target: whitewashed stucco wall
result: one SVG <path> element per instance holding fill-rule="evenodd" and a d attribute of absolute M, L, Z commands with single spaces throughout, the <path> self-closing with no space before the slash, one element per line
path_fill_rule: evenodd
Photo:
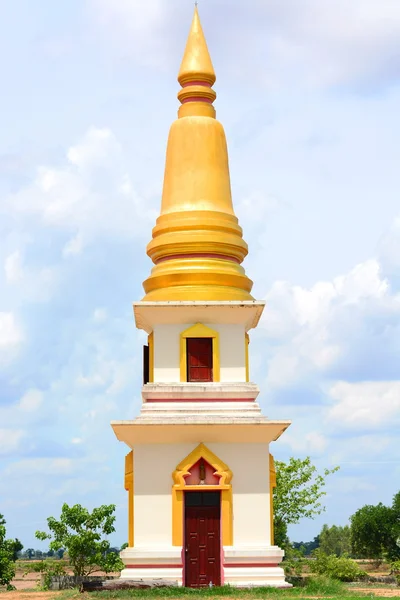
<path fill-rule="evenodd" d="M 154 326 L 154 383 L 171 383 L 180 381 L 180 333 L 191 326 L 189 325 L 166 324 Z M 205 325 L 219 332 L 220 352 L 220 382 L 246 382 L 245 335 L 244 326 L 235 324 L 206 324 Z"/>
<path fill-rule="evenodd" d="M 134 472 L 135 546 L 162 545 L 172 545 L 172 473 L 176 467 L 202 440 L 191 444 L 137 446 L 134 450 Z M 232 470 L 234 531 L 234 546 L 270 545 L 269 450 L 267 444 L 216 444 L 206 444 Z"/>

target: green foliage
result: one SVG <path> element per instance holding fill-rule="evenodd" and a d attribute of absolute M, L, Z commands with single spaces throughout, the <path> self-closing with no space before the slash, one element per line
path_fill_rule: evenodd
<path fill-rule="evenodd" d="M 268 587 L 254 587 L 245 589 L 227 585 L 222 587 L 202 588 L 168 587 L 148 589 L 137 589 L 95 592 L 90 594 L 90 598 L 104 600 L 145 600 L 166 598 L 186 600 L 208 598 L 227 598 L 227 600 L 239 599 L 248 600 L 269 600 L 283 598 L 290 599 L 317 598 L 336 598 L 340 600 L 355 600 L 355 598 L 366 598 L 365 594 L 359 594 L 353 591 L 349 591 L 344 584 L 337 580 L 333 580 L 323 577 L 311 577 L 306 579 L 306 585 L 287 589 Z M 82 600 L 82 594 L 75 590 L 63 590 L 58 597 L 58 600 Z"/>
<path fill-rule="evenodd" d="M 332 555 L 326 555 L 320 548 L 314 551 L 313 556 L 314 560 L 310 561 L 309 566 L 312 573 L 345 582 L 357 581 L 366 577 L 366 573 L 358 565 L 355 561 L 345 556 L 339 557 Z"/>
<path fill-rule="evenodd" d="M 103 505 L 90 512 L 79 504 L 70 507 L 65 503 L 62 507 L 61 515 L 59 520 L 49 516 L 47 520 L 50 533 L 36 531 L 37 539 L 42 540 L 51 539 L 50 548 L 56 552 L 63 548 L 68 554 L 69 560 L 75 576 L 87 576 L 98 568 L 105 572 L 118 571 L 123 568 L 123 564 L 118 555 L 110 551 L 110 543 L 102 536 L 109 535 L 115 531 L 114 523 L 115 519 L 114 513 L 115 505 Z"/>
<path fill-rule="evenodd" d="M 324 595 L 338 595 L 342 597 L 345 595 L 345 587 L 343 583 L 338 579 L 334 579 L 323 575 L 308 577 L 304 590 L 307 594 L 319 596 Z"/>
<path fill-rule="evenodd" d="M 390 573 L 395 576 L 398 585 L 400 585 L 400 560 L 398 560 L 391 563 L 391 569 Z"/>
<path fill-rule="evenodd" d="M 275 461 L 277 486 L 274 490 L 274 524 L 275 544 L 282 546 L 287 546 L 287 525 L 297 523 L 303 518 L 314 518 L 325 510 L 321 500 L 326 493 L 323 489 L 326 483 L 326 477 L 337 471 L 339 467 L 324 470 L 323 474 L 318 473 L 316 467 L 311 462 L 310 457 L 303 459 L 296 459 L 291 457 L 288 463 L 281 461 Z"/>
<path fill-rule="evenodd" d="M 21 543 L 18 539 L 6 539 L 6 522 L 2 514 L 0 514 L 0 586 L 6 586 L 7 590 L 11 590 L 15 588 L 10 584 L 15 575 L 15 562 L 18 558 L 18 554 L 22 549 L 23 547 Z"/>
<path fill-rule="evenodd" d="M 359 509 L 351 518 L 351 544 L 354 555 L 361 558 L 368 558 L 376 560 L 380 560 L 386 558 L 390 561 L 395 561 L 400 559 L 400 492 L 394 496 L 392 507 L 385 506 L 381 502 L 377 505 L 366 505 Z"/>
<path fill-rule="evenodd" d="M 286 576 L 293 576 L 300 577 L 303 573 L 304 567 L 308 562 L 300 550 L 296 549 L 289 545 L 285 551 L 285 558 L 282 564 Z"/>
<path fill-rule="evenodd" d="M 57 561 L 51 560 L 43 560 L 39 562 L 33 562 L 29 564 L 25 570 L 25 573 L 36 572 L 41 574 L 41 577 L 37 583 L 37 586 L 42 590 L 48 590 L 50 589 L 52 577 L 66 575 L 67 572 L 63 564 Z"/>
<path fill-rule="evenodd" d="M 319 547 L 320 543 L 319 535 L 315 537 L 313 541 L 307 542 L 295 542 L 292 544 L 293 548 L 300 551 L 303 556 L 310 556 L 313 551 L 317 548 Z"/>
<path fill-rule="evenodd" d="M 274 543 L 281 548 L 285 548 L 285 550 L 290 547 L 290 541 L 287 532 L 287 525 L 282 518 L 274 514 Z"/>
<path fill-rule="evenodd" d="M 332 527 L 328 527 L 328 525 L 324 525 L 319 536 L 320 543 L 319 546 L 322 552 L 328 555 L 334 555 L 339 557 L 345 554 L 347 555 L 351 553 L 351 531 L 349 526 L 344 526 L 344 527 L 333 525 Z"/>

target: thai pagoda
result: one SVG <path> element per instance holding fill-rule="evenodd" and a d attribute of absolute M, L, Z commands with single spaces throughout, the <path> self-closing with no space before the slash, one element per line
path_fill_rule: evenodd
<path fill-rule="evenodd" d="M 252 283 L 241 265 L 248 251 L 232 202 L 227 149 L 224 129 L 216 118 L 214 85 L 216 78 L 196 7 L 178 78 L 180 108 L 169 132 L 161 208 L 146 252 L 155 265 L 144 283 L 145 297 L 134 305 L 135 326 L 148 334 L 148 343 L 144 348 L 142 402 L 140 415 L 131 421 L 112 421 L 116 437 L 130 448 L 125 460 L 125 487 L 128 492 L 128 547 L 120 554 L 125 565 L 121 578 L 152 580 L 159 578 L 190 587 L 229 585 L 287 586 L 281 566 L 283 552 L 273 541 L 273 490 L 276 478 L 270 443 L 278 439 L 291 422 L 271 420 L 262 414 L 257 399 L 260 388 L 249 377 L 249 333 L 258 323 L 265 305 L 251 296 Z"/>

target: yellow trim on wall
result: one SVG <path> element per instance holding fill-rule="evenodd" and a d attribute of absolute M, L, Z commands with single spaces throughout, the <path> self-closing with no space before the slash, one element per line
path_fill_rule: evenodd
<path fill-rule="evenodd" d="M 125 489 L 128 493 L 128 547 L 134 547 L 134 480 L 133 457 L 133 450 L 127 454 L 125 458 L 125 482 L 124 480 Z"/>
<path fill-rule="evenodd" d="M 245 356 L 246 376 L 246 382 L 250 382 L 249 362 L 249 346 L 250 340 L 249 335 L 246 331 L 245 336 Z"/>
<path fill-rule="evenodd" d="M 276 486 L 276 472 L 274 458 L 271 453 L 269 456 L 269 474 L 270 508 L 270 529 L 271 533 L 270 537 L 272 547 L 274 544 L 274 519 L 273 496 L 273 490 Z"/>
<path fill-rule="evenodd" d="M 196 324 L 180 333 L 180 382 L 187 382 L 187 351 L 186 338 L 212 338 L 213 370 L 213 382 L 220 382 L 220 361 L 219 340 L 219 336 L 218 332 L 200 323 L 196 323 Z"/>
<path fill-rule="evenodd" d="M 229 467 L 218 458 L 211 450 L 201 443 L 178 465 L 172 476 L 174 483 L 172 487 L 172 546 L 182 546 L 184 538 L 183 525 L 184 527 L 184 491 L 192 491 L 197 490 L 206 491 L 221 491 L 221 510 L 222 532 L 222 542 L 224 546 L 233 546 L 233 498 L 231 480 L 233 475 Z M 186 485 L 184 477 L 190 473 L 190 468 L 202 458 L 212 466 L 215 470 L 215 474 L 220 477 L 220 485 Z"/>
<path fill-rule="evenodd" d="M 154 333 L 153 331 L 148 335 L 149 357 L 149 383 L 153 383 L 154 381 Z"/>

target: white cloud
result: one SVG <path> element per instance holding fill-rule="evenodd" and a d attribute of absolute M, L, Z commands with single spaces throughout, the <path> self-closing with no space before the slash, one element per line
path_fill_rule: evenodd
<path fill-rule="evenodd" d="M 29 413 L 37 411 L 43 403 L 43 394 L 40 390 L 36 389 L 29 389 L 24 395 L 21 399 L 19 403 L 18 408 L 20 411 Z"/>
<path fill-rule="evenodd" d="M 82 235 L 78 234 L 77 235 L 70 239 L 64 247 L 63 250 L 63 256 L 65 257 L 78 255 L 82 252 L 83 248 L 83 242 Z"/>
<path fill-rule="evenodd" d="M 58 282 L 58 273 L 56 268 L 44 266 L 43 267 L 27 266 L 23 263 L 20 249 L 6 257 L 4 265 L 7 283 L 12 285 L 17 297 L 22 305 L 26 302 L 45 302 L 51 297 Z"/>
<path fill-rule="evenodd" d="M 107 310 L 104 308 L 97 308 L 93 313 L 93 320 L 96 322 L 101 323 L 105 321 L 106 321 L 108 315 L 107 314 Z"/>
<path fill-rule="evenodd" d="M 342 475 L 336 479 L 334 484 L 335 486 L 335 494 L 349 494 L 353 495 L 359 492 L 367 493 L 369 496 L 371 492 L 376 490 L 378 486 L 371 478 L 366 477 Z"/>
<path fill-rule="evenodd" d="M 389 229 L 382 238 L 379 247 L 380 255 L 383 263 L 390 271 L 400 272 L 400 217 L 397 217 L 393 222 Z"/>
<path fill-rule="evenodd" d="M 221 53 L 221 61 L 229 61 L 229 68 L 241 76 L 264 78 L 274 85 L 279 85 L 290 79 L 292 85 L 303 85 L 306 80 L 312 84 L 321 85 L 374 82 L 396 77 L 399 65 L 398 42 L 400 35 L 400 7 L 394 0 L 351 0 L 328 0 L 322 3 L 318 0 L 282 0 L 278 3 L 261 0 L 251 0 L 243 4 L 230 4 L 230 19 L 226 21 L 226 0 L 214 0 L 212 8 L 200 7 L 201 16 L 207 39 L 212 42 L 211 53 L 216 64 Z M 132 59 L 142 64 L 161 66 L 172 59 L 177 62 L 175 47 L 177 39 L 182 53 L 191 17 L 190 12 L 183 12 L 180 0 L 172 0 L 167 4 L 159 0 L 144 3 L 139 0 L 87 0 L 90 20 L 107 40 L 120 50 L 121 55 L 129 54 Z M 229 46 L 229 57 L 225 54 Z"/>
<path fill-rule="evenodd" d="M 6 257 L 4 265 L 4 268 L 6 276 L 6 280 L 10 283 L 14 283 L 18 281 L 22 278 L 23 274 L 22 261 L 21 256 L 18 250 L 11 254 Z"/>
<path fill-rule="evenodd" d="M 24 339 L 23 331 L 12 312 L 0 312 L 0 361 L 6 363 L 13 359 L 20 346 Z"/>
<path fill-rule="evenodd" d="M 176 0 L 172 0 L 168 5 L 162 0 L 152 0 L 144 3 L 140 0 L 115 0 L 111 3 L 107 0 L 87 0 L 88 14 L 102 35 L 126 56 L 127 52 L 141 64 L 162 66 L 166 63 L 173 40 L 169 34 L 177 16 L 177 5 Z"/>
<path fill-rule="evenodd" d="M 360 428 L 370 427 L 374 428 L 400 421 L 400 381 L 373 381 L 352 383 L 340 381 L 334 384 L 329 391 L 329 395 L 335 403 L 328 413 L 328 418 L 345 426 Z"/>
<path fill-rule="evenodd" d="M 298 453 L 309 455 L 322 454 L 326 449 L 329 443 L 327 437 L 317 431 L 310 431 L 306 433 L 299 431 L 295 434 L 290 432 L 290 430 L 281 438 L 281 443 L 284 445 L 288 445 L 293 452 L 297 454 Z"/>
<path fill-rule="evenodd" d="M 20 447 L 22 441 L 26 434 L 23 430 L 19 429 L 10 429 L 0 428 L 0 455 L 6 455 L 11 454 L 17 451 Z"/>
<path fill-rule="evenodd" d="M 98 237 L 122 236 L 127 240 L 148 233 L 155 218 L 155 212 L 135 193 L 125 166 L 123 150 L 112 132 L 108 129 L 90 128 L 80 142 L 67 150 L 67 161 L 62 167 L 40 166 L 32 183 L 9 198 L 8 208 L 24 218 L 31 216 L 38 218 L 41 225 L 65 232 L 71 235 L 63 250 L 64 258 L 80 254 L 84 246 Z"/>
<path fill-rule="evenodd" d="M 276 282 L 266 297 L 267 307 L 260 325 L 268 337 L 280 342 L 269 363 L 268 378 L 269 384 L 276 387 L 291 385 L 307 377 L 313 372 L 322 372 L 334 366 L 347 352 L 349 343 L 356 337 L 357 328 L 363 328 L 363 320 L 374 314 L 400 315 L 400 297 L 392 294 L 387 280 L 382 277 L 379 263 L 375 260 L 369 260 L 358 265 L 347 274 L 335 278 L 330 282 L 318 282 L 309 289 L 291 285 L 285 282 Z"/>
<path fill-rule="evenodd" d="M 399 64 L 398 51 L 398 41 L 400 34 L 400 6 L 392 0 L 382 0 L 378 3 L 374 0 L 354 0 L 350 3 L 346 0 L 332 0 L 322 3 L 317 0 L 306 0 L 300 3 L 295 0 L 285 0 L 276 5 L 259 1 L 260 11 L 269 22 L 274 34 L 270 43 L 276 57 L 287 63 L 308 65 L 308 78 L 326 83 L 342 83 L 354 79 L 373 78 L 385 75 L 395 76 Z"/>
<path fill-rule="evenodd" d="M 396 435 L 391 436 L 387 433 L 384 437 L 378 429 L 374 431 L 369 430 L 367 435 L 361 434 L 355 430 L 352 431 L 346 430 L 347 435 L 339 437 L 339 443 L 332 444 L 331 459 L 333 464 L 338 464 L 344 466 L 350 465 L 350 467 L 357 465 L 386 464 L 393 461 L 398 462 L 397 454 L 400 458 L 400 450 L 395 451 L 396 443 Z M 334 419 L 330 424 L 325 421 L 336 433 L 338 429 L 338 422 Z"/>
<path fill-rule="evenodd" d="M 60 476 L 72 475 L 79 467 L 79 461 L 68 458 L 36 458 L 32 459 L 24 459 L 13 463 L 7 466 L 3 471 L 3 475 L 7 477 L 19 478 L 22 476 L 34 476 L 41 474 Z"/>

